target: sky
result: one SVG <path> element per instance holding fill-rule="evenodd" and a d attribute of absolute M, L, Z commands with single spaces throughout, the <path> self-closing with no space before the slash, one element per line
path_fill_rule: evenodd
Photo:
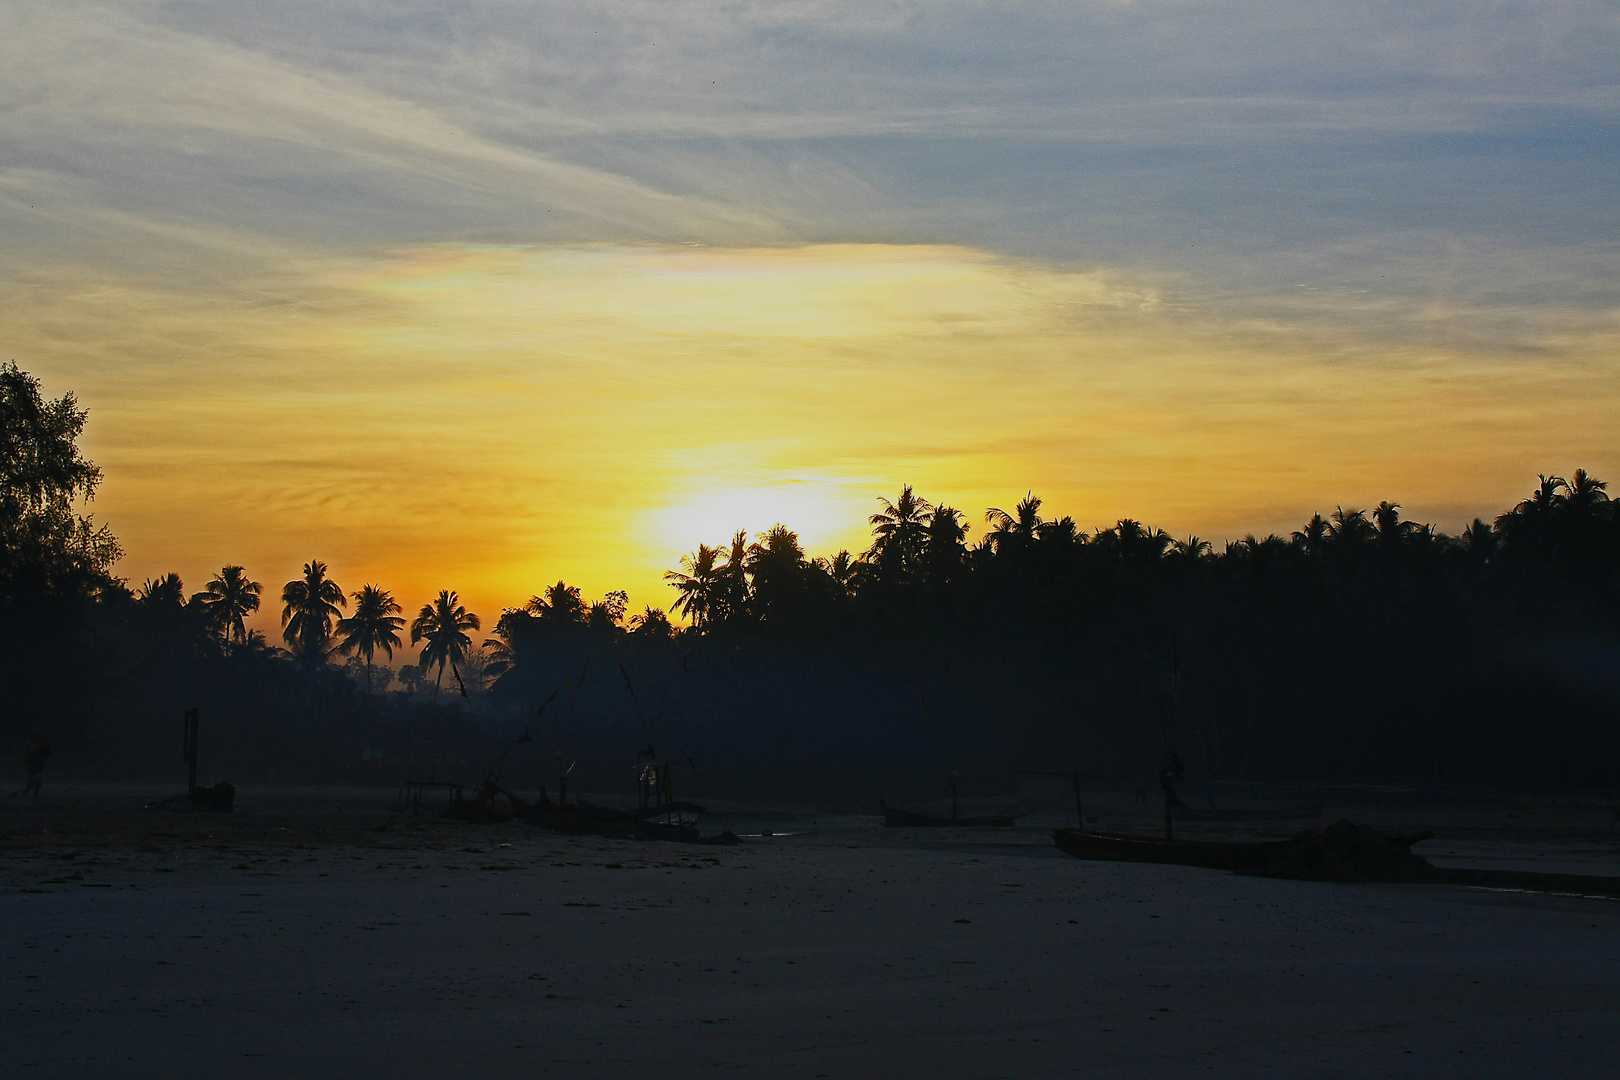
<path fill-rule="evenodd" d="M 1125 517 L 1214 540 L 1293 529 L 1313 512 L 1390 500 L 1449 531 L 1507 508 L 1547 472 L 1620 476 L 1620 9 L 1607 2 L 784 2 L 292 2 L 55 4 L 0 0 L 0 362 L 11 360 L 91 410 L 83 445 L 106 473 L 92 510 L 122 539 L 130 582 L 177 570 L 193 590 L 224 564 L 243 564 L 271 595 L 315 557 L 347 588 L 382 583 L 410 609 L 452 588 L 487 620 L 561 578 L 593 597 L 623 587 L 635 609 L 671 601 L 660 576 L 696 545 L 786 522 L 816 555 L 867 545 L 866 517 L 905 483 L 981 521 L 1031 491 L 1091 529 Z"/>

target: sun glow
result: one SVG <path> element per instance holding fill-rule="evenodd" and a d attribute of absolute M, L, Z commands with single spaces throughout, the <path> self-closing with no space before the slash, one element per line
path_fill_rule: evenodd
<path fill-rule="evenodd" d="M 1352 324 L 1348 307 L 1329 321 L 1301 308 L 1294 323 L 1233 319 L 1104 271 L 1023 263 L 956 248 L 871 245 L 725 250 L 651 247 L 448 246 L 305 266 L 252 295 L 179 294 L 113 280 L 62 281 L 49 289 L 0 288 L 16 348 L 58 392 L 72 388 L 93 412 L 84 445 L 108 476 L 94 506 L 129 551 L 118 571 L 136 580 L 176 569 L 193 589 L 226 562 L 243 564 L 273 594 L 309 557 L 324 559 L 347 590 L 371 581 L 392 589 L 409 610 L 448 587 L 488 620 L 560 577 L 593 597 L 627 588 L 635 609 L 674 598 L 662 574 L 697 547 L 787 524 L 811 557 L 869 545 L 867 517 L 905 484 L 963 511 L 979 539 L 985 506 L 1011 506 L 1029 489 L 1089 529 L 1128 515 L 1177 533 L 1219 538 L 1297 527 L 1312 511 L 1398 499 L 1410 517 L 1450 528 L 1512 500 L 1536 471 L 1584 465 L 1603 477 L 1617 473 L 1615 322 L 1506 350 L 1412 338 Z M 275 636 L 279 606 L 267 601 L 261 625 Z"/>
<path fill-rule="evenodd" d="M 825 554 L 839 546 L 859 545 L 863 532 L 850 526 L 859 519 L 860 497 L 843 483 L 822 479 L 795 479 L 706 489 L 696 486 L 681 500 L 651 514 L 651 528 L 667 551 L 691 552 L 701 543 L 724 545 L 738 531 L 745 531 L 751 540 L 780 522 L 794 530 L 810 555 Z"/>

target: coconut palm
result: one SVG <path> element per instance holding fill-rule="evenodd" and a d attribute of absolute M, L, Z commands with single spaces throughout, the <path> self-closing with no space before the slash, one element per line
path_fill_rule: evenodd
<path fill-rule="evenodd" d="M 852 555 L 846 548 L 830 558 L 818 557 L 813 560 L 813 565 L 827 575 L 836 587 L 836 593 L 846 598 L 854 592 L 856 580 L 862 568 L 868 565 L 860 561 L 859 557 Z"/>
<path fill-rule="evenodd" d="M 1173 555 L 1187 563 L 1195 563 L 1212 552 L 1212 547 L 1209 541 L 1200 538 L 1193 534 L 1184 541 L 1180 540 L 1171 541 L 1170 550 Z"/>
<path fill-rule="evenodd" d="M 555 585 L 549 586 L 539 595 L 532 596 L 525 606 L 525 610 L 548 624 L 584 624 L 588 618 L 588 606 L 583 602 L 581 588 L 568 586 L 560 579 Z"/>
<path fill-rule="evenodd" d="M 1336 546 L 1353 546 L 1363 544 L 1376 536 L 1376 530 L 1361 509 L 1346 510 L 1340 505 L 1331 516 L 1328 528 Z"/>
<path fill-rule="evenodd" d="M 212 578 L 197 599 L 207 611 L 210 623 L 217 628 L 229 651 L 245 643 L 247 636 L 244 618 L 260 609 L 261 584 L 248 578 L 243 567 L 236 565 L 228 565 Z"/>
<path fill-rule="evenodd" d="M 673 629 L 664 611 L 649 605 L 645 607 L 644 612 L 633 616 L 629 619 L 630 633 L 634 638 L 666 639 L 673 636 Z"/>
<path fill-rule="evenodd" d="M 287 582 L 282 593 L 284 608 L 281 618 L 284 638 L 298 656 L 308 660 L 322 655 L 331 639 L 334 620 L 340 617 L 342 608 L 347 607 L 347 600 L 340 586 L 327 576 L 328 566 L 320 560 L 312 560 L 304 565 L 302 578 Z"/>
<path fill-rule="evenodd" d="M 924 550 L 928 537 L 928 526 L 934 507 L 929 501 L 916 494 L 912 485 L 903 486 L 898 498 L 893 502 L 881 497 L 882 510 L 868 517 L 874 539 L 866 556 L 885 572 L 906 572 L 914 566 Z"/>
<path fill-rule="evenodd" d="M 718 611 L 720 604 L 720 581 L 717 574 L 716 564 L 720 550 L 701 543 L 696 552 L 681 557 L 682 571 L 666 571 L 664 577 L 680 594 L 673 608 L 684 613 L 697 628 L 705 625 Z"/>
<path fill-rule="evenodd" d="M 992 528 L 987 538 L 998 555 L 1015 550 L 1025 550 L 1032 543 L 1043 522 L 1038 512 L 1043 501 L 1030 492 L 1017 505 L 1013 514 L 996 507 L 986 508 L 985 520 Z"/>
<path fill-rule="evenodd" d="M 171 572 L 158 578 L 144 581 L 137 594 L 137 602 L 146 608 L 163 611 L 176 611 L 182 608 L 185 602 L 183 581 L 178 574 Z"/>
<path fill-rule="evenodd" d="M 1316 554 L 1322 550 L 1330 533 L 1330 523 L 1318 513 L 1314 513 L 1310 521 L 1306 523 L 1303 529 L 1292 534 L 1292 541 L 1310 555 Z"/>
<path fill-rule="evenodd" d="M 1565 485 L 1565 494 L 1563 498 L 1563 507 L 1566 513 L 1579 517 L 1592 516 L 1598 507 L 1610 500 L 1606 493 L 1607 483 L 1593 478 L 1582 468 L 1577 468 Z"/>
<path fill-rule="evenodd" d="M 442 589 L 435 601 L 429 604 L 424 604 L 410 628 L 411 645 L 426 640 L 419 662 L 423 670 L 436 664 L 438 668 L 435 684 L 434 700 L 442 684 L 442 674 L 446 664 L 459 665 L 464 661 L 472 642 L 467 631 L 479 629 L 481 624 L 477 615 L 465 610 L 454 591 Z"/>
<path fill-rule="evenodd" d="M 391 660 L 394 648 L 402 644 L 399 633 L 404 624 L 400 606 L 390 592 L 375 585 L 368 584 L 352 594 L 355 601 L 354 613 L 337 624 L 336 633 L 342 637 L 337 647 L 345 654 L 357 651 L 365 658 L 368 693 L 373 691 L 372 668 L 374 652 L 381 648 Z"/>
<path fill-rule="evenodd" d="M 728 548 L 720 552 L 725 560 L 716 566 L 716 574 L 720 587 L 721 609 L 719 613 L 722 618 L 741 614 L 747 609 L 750 596 L 748 573 L 750 566 L 750 547 L 745 530 L 739 530 L 734 535 Z"/>

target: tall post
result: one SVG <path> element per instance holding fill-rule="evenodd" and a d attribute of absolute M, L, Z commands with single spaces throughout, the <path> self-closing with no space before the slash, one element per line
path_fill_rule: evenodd
<path fill-rule="evenodd" d="M 1082 796 L 1078 773 L 1074 772 L 1071 776 L 1079 829 L 1084 832 L 1085 826 L 1085 821 L 1082 802 Z"/>
<path fill-rule="evenodd" d="M 184 712 L 183 762 L 188 765 L 188 794 L 197 787 L 197 749 L 199 710 L 196 706 Z"/>

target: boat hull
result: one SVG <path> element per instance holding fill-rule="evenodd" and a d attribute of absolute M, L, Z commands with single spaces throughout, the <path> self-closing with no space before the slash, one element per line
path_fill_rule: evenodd
<path fill-rule="evenodd" d="M 1165 840 L 1149 837 L 1086 832 L 1070 829 L 1053 830 L 1054 842 L 1059 849 L 1075 857 L 1090 860 L 1172 864 L 1233 871 L 1255 870 L 1267 865 L 1291 844 L 1291 840 L 1243 842 L 1188 840 Z"/>

